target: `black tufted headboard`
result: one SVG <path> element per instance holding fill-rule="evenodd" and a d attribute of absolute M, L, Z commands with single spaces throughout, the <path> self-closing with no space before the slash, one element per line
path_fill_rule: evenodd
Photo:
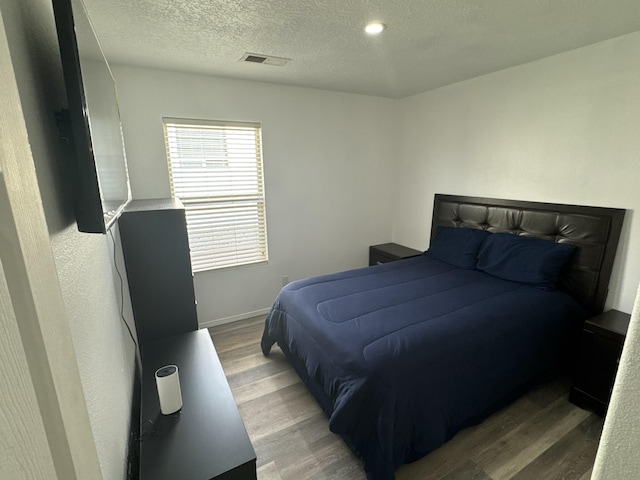
<path fill-rule="evenodd" d="M 569 294 L 589 312 L 595 314 L 603 311 L 615 255 L 625 213 L 625 209 L 593 207 L 509 200 L 435 194 L 431 235 L 432 239 L 439 226 L 475 228 L 496 232 L 510 232 L 516 234 L 536 237 L 575 245 L 578 249 L 560 276 L 557 287 Z"/>

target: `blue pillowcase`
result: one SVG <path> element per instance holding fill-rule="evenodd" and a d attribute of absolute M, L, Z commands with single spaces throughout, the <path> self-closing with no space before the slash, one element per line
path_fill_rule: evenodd
<path fill-rule="evenodd" d="M 479 250 L 486 238 L 493 235 L 489 232 L 482 230 L 466 228 L 444 227 L 439 227 L 435 237 L 432 241 L 427 253 L 439 260 L 465 269 L 475 269 Z"/>
<path fill-rule="evenodd" d="M 575 246 L 536 238 L 525 237 L 507 233 L 494 233 L 482 244 L 478 256 L 477 268 L 491 275 L 504 279 L 528 284 L 550 290 L 554 289 L 560 272 L 575 250 Z"/>

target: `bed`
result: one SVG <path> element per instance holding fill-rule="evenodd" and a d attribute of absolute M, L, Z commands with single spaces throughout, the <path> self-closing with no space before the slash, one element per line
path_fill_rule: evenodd
<path fill-rule="evenodd" d="M 398 466 L 418 459 L 443 444 L 463 428 L 479 422 L 520 395 L 537 378 L 555 365 L 562 353 L 570 348 L 572 331 L 585 317 L 602 311 L 625 210 L 437 194 L 434 199 L 430 248 L 424 254 L 395 262 L 296 281 L 283 288 L 266 319 L 261 348 L 266 356 L 276 342 L 328 416 L 330 429 L 341 436 L 362 462 L 369 480 L 392 480 Z"/>

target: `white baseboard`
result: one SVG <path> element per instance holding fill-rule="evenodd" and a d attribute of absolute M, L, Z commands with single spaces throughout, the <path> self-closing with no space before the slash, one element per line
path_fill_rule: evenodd
<path fill-rule="evenodd" d="M 199 322 L 199 328 L 208 328 L 212 327 L 226 324 L 245 319 L 251 318 L 262 315 L 266 315 L 270 310 L 270 308 L 263 309 L 251 312 L 248 312 L 224 318 L 211 320 L 203 322 Z"/>

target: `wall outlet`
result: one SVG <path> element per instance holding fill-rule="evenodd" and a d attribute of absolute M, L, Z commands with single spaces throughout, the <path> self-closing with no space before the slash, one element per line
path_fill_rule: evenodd
<path fill-rule="evenodd" d="M 283 287 L 289 283 L 289 277 L 288 275 L 284 275 L 282 278 L 282 285 Z"/>

